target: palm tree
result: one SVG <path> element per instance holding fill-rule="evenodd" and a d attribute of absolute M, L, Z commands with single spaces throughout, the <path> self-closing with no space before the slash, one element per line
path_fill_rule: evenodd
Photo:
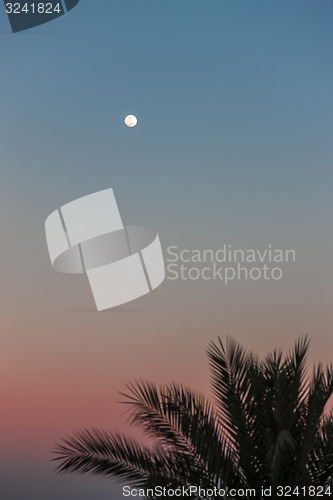
<path fill-rule="evenodd" d="M 59 471 L 89 473 L 116 478 L 125 484 L 139 488 L 152 489 L 157 485 L 168 488 L 199 486 L 206 491 L 204 498 L 217 498 L 211 490 L 232 488 L 256 491 L 256 498 L 263 498 L 260 488 L 271 488 L 271 498 L 279 498 L 277 486 L 289 486 L 296 493 L 295 488 L 299 488 L 300 498 L 315 498 L 314 489 L 309 492 L 308 487 L 325 488 L 332 487 L 333 465 L 333 412 L 324 410 L 333 391 L 333 367 L 316 367 L 311 377 L 307 377 L 306 366 L 309 341 L 307 337 L 299 340 L 286 356 L 276 349 L 262 361 L 230 339 L 210 344 L 207 352 L 211 370 L 214 405 L 203 396 L 177 384 L 159 387 L 152 383 L 135 383 L 127 386 L 127 393 L 122 395 L 129 411 L 131 423 L 140 427 L 148 438 L 145 446 L 123 436 L 97 430 L 84 430 L 62 441 L 55 450 Z M 199 498 L 199 494 L 192 491 L 191 498 Z M 245 492 L 241 498 L 254 497 Z M 156 498 L 153 492 L 146 497 Z"/>

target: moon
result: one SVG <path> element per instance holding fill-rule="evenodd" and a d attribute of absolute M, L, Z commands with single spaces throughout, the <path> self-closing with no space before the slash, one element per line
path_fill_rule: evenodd
<path fill-rule="evenodd" d="M 125 121 L 124 119 L 126 125 L 131 128 L 136 126 L 138 121 L 137 118 L 133 115 L 128 115 L 127 117 L 126 115 Z"/>

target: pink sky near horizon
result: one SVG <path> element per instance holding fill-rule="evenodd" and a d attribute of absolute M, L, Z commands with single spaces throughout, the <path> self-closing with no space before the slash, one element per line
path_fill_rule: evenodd
<path fill-rule="evenodd" d="M 229 335 L 262 357 L 276 346 L 288 351 L 299 336 L 308 332 L 312 340 L 309 358 L 309 373 L 314 362 L 329 362 L 331 355 L 331 339 L 326 335 L 331 313 L 326 308 L 311 312 L 312 321 L 310 325 L 306 313 L 301 322 L 297 306 L 280 316 L 276 303 L 275 309 L 267 307 L 262 315 L 258 314 L 258 303 L 267 304 L 263 291 L 257 290 L 258 297 L 250 296 L 246 290 L 239 294 L 242 314 L 237 314 L 232 291 L 224 296 L 225 305 L 222 309 L 213 289 L 206 286 L 206 301 L 204 311 L 200 305 L 199 292 L 193 285 L 181 283 L 178 287 L 169 281 L 154 293 L 114 311 L 94 312 L 88 294 L 73 294 L 76 285 L 61 284 L 64 294 L 53 304 L 44 299 L 45 308 L 36 305 L 36 297 L 30 297 L 29 304 L 22 305 L 21 314 L 12 315 L 8 310 L 2 313 L 8 317 L 1 327 L 7 352 L 1 354 L 1 378 L 6 381 L 2 391 L 2 445 L 9 457 L 19 454 L 37 458 L 47 457 L 56 441 L 78 429 L 95 427 L 113 431 L 125 431 L 139 436 L 140 432 L 129 428 L 119 392 L 124 391 L 126 382 L 145 379 L 160 384 L 178 382 L 211 396 L 207 358 L 205 351 L 210 341 Z M 282 284 L 281 293 L 272 292 L 284 305 Z M 187 285 L 188 293 L 180 300 L 179 295 Z M 316 334 L 311 334 L 316 323 Z"/>

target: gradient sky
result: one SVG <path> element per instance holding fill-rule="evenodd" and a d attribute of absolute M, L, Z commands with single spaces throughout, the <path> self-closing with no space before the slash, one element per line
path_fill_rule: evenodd
<path fill-rule="evenodd" d="M 1 180 L 0 185 L 1 265 L 0 434 L 0 497 L 5 500 L 101 500 L 122 498 L 113 482 L 86 477 L 56 476 L 49 461 L 52 445 L 65 435 L 86 426 L 128 431 L 118 393 L 130 379 L 147 379 L 162 383 L 176 380 L 208 393 L 210 379 L 204 351 L 210 340 L 230 335 L 262 355 L 276 346 L 288 349 L 300 334 L 308 333 L 312 339 L 311 362 L 331 362 L 333 343 L 331 331 L 333 286 L 332 239 L 333 7 L 331 0 L 209 0 L 81 0 L 78 6 L 62 18 L 30 31 L 12 35 L 2 2 L 0 8 L 1 130 Z M 167 281 L 153 293 L 118 309 L 96 314 L 85 277 L 56 274 L 50 266 L 44 235 L 44 220 L 54 209 L 76 198 L 112 186 L 125 224 L 154 226 L 158 231 L 164 248 L 172 244 L 184 248 L 218 248 L 225 244 L 246 248 L 272 246 L 296 249 L 297 259 L 280 282 L 238 282 L 225 286 L 220 282 Z M 122 120 L 129 113 L 137 115 L 140 124 L 134 129 L 125 128 Z"/>

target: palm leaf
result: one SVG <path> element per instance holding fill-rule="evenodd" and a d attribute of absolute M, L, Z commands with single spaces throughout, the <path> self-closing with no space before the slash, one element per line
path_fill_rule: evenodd
<path fill-rule="evenodd" d="M 127 391 L 123 396 L 131 424 L 139 426 L 153 444 L 149 447 L 120 435 L 97 430 L 84 430 L 62 441 L 55 449 L 58 471 L 96 474 L 114 478 L 137 487 L 151 488 L 157 485 L 176 488 L 180 486 L 199 485 L 204 488 L 254 488 L 258 491 L 267 485 L 320 486 L 333 485 L 333 412 L 324 415 L 325 408 L 333 392 L 333 367 L 325 369 L 318 365 L 311 378 L 307 376 L 306 367 L 309 339 L 303 336 L 286 356 L 276 349 L 262 361 L 230 339 L 210 344 L 207 352 L 212 375 L 214 405 L 205 397 L 181 385 L 173 384 L 160 387 L 153 383 L 138 382 L 127 385 Z"/>

